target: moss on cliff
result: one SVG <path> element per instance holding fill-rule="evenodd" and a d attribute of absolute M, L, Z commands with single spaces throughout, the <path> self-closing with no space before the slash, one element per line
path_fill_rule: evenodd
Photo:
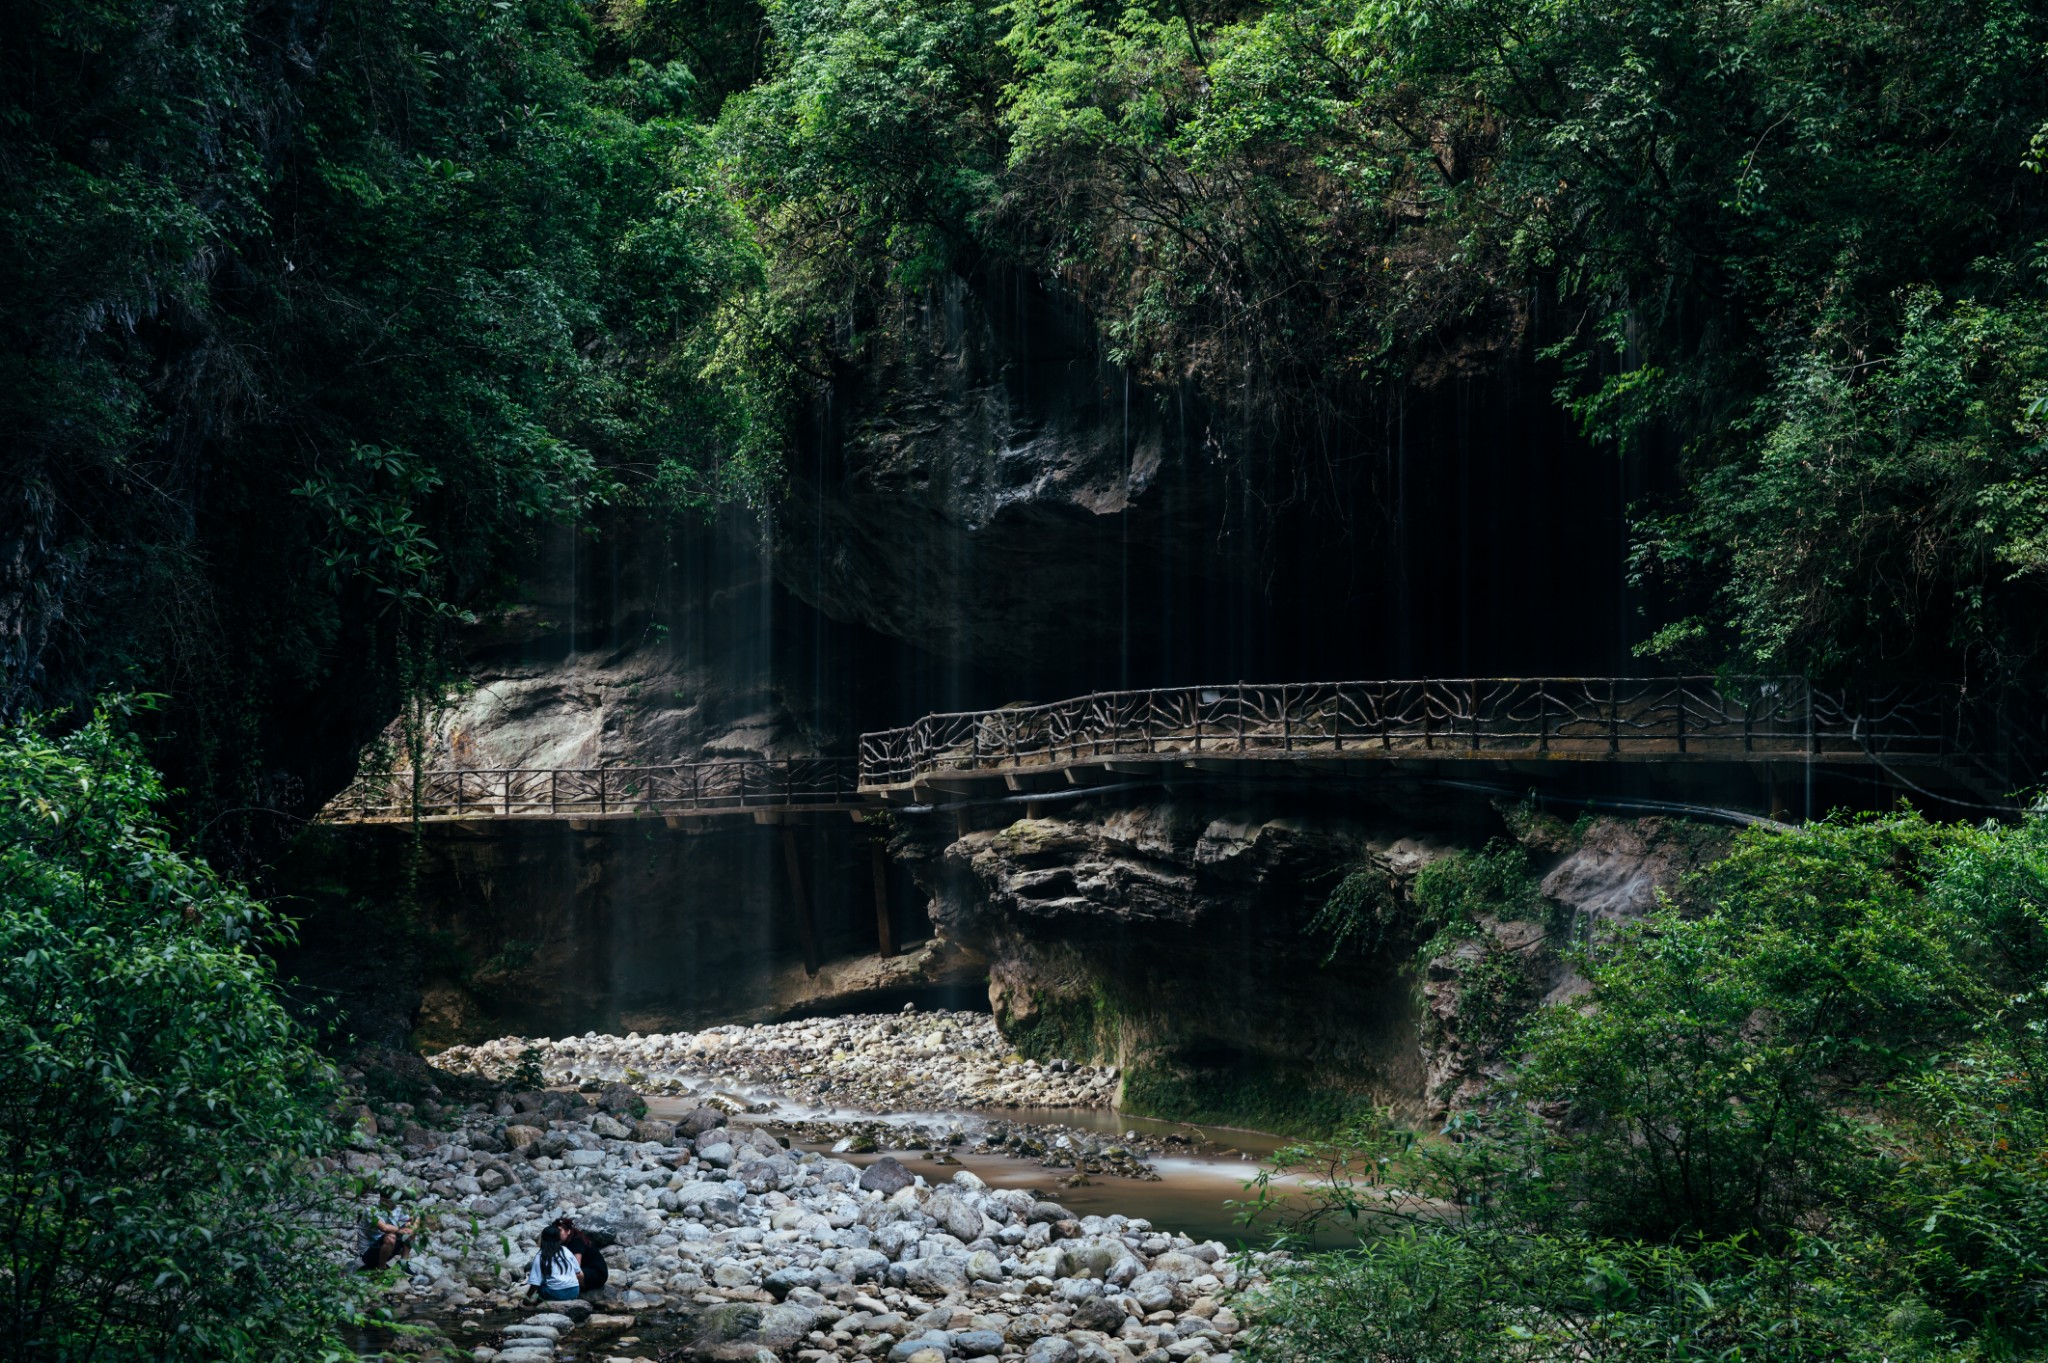
<path fill-rule="evenodd" d="M 1290 1136 L 1319 1136 L 1335 1133 L 1376 1107 L 1370 1097 L 1322 1082 L 1312 1071 L 1251 1060 L 1222 1068 L 1186 1068 L 1158 1061 L 1134 1065 L 1124 1077 L 1123 1110 L 1143 1116 L 1245 1128 Z"/>
<path fill-rule="evenodd" d="M 1098 981 L 1089 992 L 1069 995 L 1034 988 L 1024 1009 L 1002 1009 L 996 1018 L 1003 1033 L 1021 1056 L 1041 1062 L 1062 1059 L 1084 1062 L 1115 1061 L 1123 1028 L 1123 1016 L 1108 988 Z"/>

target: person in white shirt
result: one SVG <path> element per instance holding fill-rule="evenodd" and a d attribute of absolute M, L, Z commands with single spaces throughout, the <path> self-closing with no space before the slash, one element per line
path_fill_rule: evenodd
<path fill-rule="evenodd" d="M 564 1243 L 562 1234 L 558 1227 L 551 1224 L 542 1231 L 539 1241 L 539 1248 L 529 1272 L 529 1295 L 537 1294 L 541 1300 L 556 1301 L 574 1300 L 580 1292 L 583 1278 L 580 1260 Z"/>

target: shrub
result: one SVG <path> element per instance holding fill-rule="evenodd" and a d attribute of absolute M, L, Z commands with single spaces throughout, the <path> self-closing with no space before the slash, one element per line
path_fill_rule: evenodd
<path fill-rule="evenodd" d="M 174 848 L 156 813 L 159 781 L 106 709 L 64 739 L 33 722 L 0 734 L 0 1177 L 0 1357 L 81 1363 L 138 1359 L 237 1360 L 339 1356 L 336 1326 L 352 1308 L 329 1222 L 337 1189 L 310 1162 L 333 1142 L 334 1077 L 279 1002 L 269 964 L 255 949 L 286 931 L 273 913 Z"/>
<path fill-rule="evenodd" d="M 1254 1359 L 1872 1359 L 2038 1357 L 2048 1338 L 2048 903 L 2048 813 L 2011 827 L 1948 828 L 1907 813 L 1742 834 L 1728 856 L 1689 879 L 1682 899 L 1582 951 L 1588 994 L 1536 1015 L 1523 1055 L 1483 1109 L 1460 1115 L 1433 1137 L 1378 1119 L 1333 1142 L 1283 1152 L 1280 1163 L 1314 1186 L 1303 1229 L 1349 1224 L 1362 1232 L 1361 1249 L 1288 1267 L 1255 1313 Z M 1285 1202 L 1269 1174 L 1252 1206 L 1261 1213 Z"/>

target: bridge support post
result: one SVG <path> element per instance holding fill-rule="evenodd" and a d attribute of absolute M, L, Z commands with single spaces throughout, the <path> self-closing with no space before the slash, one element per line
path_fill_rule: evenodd
<path fill-rule="evenodd" d="M 879 955 L 885 958 L 894 957 L 897 953 L 888 893 L 887 858 L 884 846 L 876 841 L 871 848 L 872 869 L 878 939 Z"/>
<path fill-rule="evenodd" d="M 786 869 L 796 915 L 805 970 L 807 977 L 815 977 L 820 967 L 815 928 L 809 901 L 805 892 L 795 832 L 792 827 L 784 825 L 781 834 Z"/>

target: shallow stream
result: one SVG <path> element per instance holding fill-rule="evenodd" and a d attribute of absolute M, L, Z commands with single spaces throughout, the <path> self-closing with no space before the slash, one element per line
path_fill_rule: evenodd
<path fill-rule="evenodd" d="M 834 1157 L 865 1166 L 888 1154 L 933 1184 L 947 1182 L 958 1169 L 968 1169 L 993 1187 L 1031 1189 L 1084 1216 L 1115 1214 L 1145 1218 L 1161 1229 L 1230 1245 L 1267 1242 L 1280 1227 L 1271 1215 L 1247 1224 L 1241 1204 L 1252 1196 L 1247 1186 L 1274 1151 L 1287 1143 L 1283 1138 L 1260 1132 L 1158 1120 L 1097 1108 L 1013 1108 L 993 1113 L 912 1111 L 889 1113 L 817 1105 L 740 1092 L 756 1110 L 732 1117 L 736 1124 L 760 1124 L 779 1131 L 793 1123 L 853 1120 L 903 1129 L 903 1144 L 869 1153 L 837 1152 Z M 1149 1158 L 1157 1181 L 1098 1174 L 1077 1185 L 1067 1182 L 1065 1173 L 1016 1156 L 968 1150 L 933 1152 L 925 1147 L 921 1133 L 935 1125 L 950 1125 L 971 1132 L 994 1122 L 1071 1128 L 1098 1133 L 1187 1138 L 1200 1152 Z M 672 1118 L 701 1104 L 695 1097 L 648 1096 L 649 1115 Z M 832 1143 L 788 1133 L 794 1148 L 832 1153 Z M 1318 1238 L 1333 1245 L 1349 1239 L 1342 1235 Z"/>

